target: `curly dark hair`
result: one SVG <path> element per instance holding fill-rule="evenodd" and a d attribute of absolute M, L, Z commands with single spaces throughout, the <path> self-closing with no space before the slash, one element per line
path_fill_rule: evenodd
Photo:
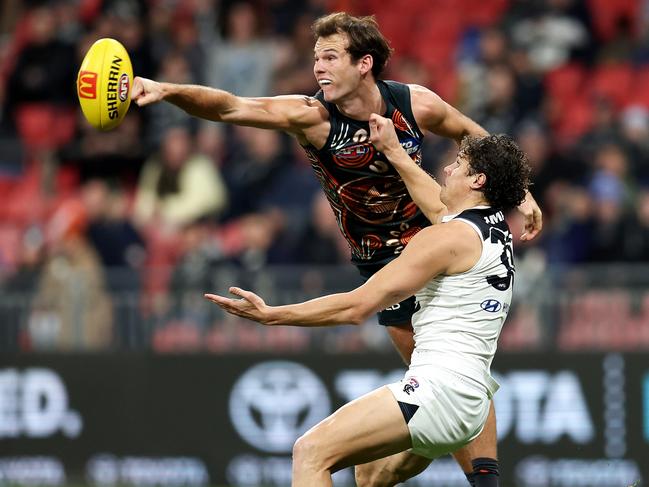
<path fill-rule="evenodd" d="M 513 139 L 506 135 L 500 134 L 481 137 L 466 136 L 463 140 L 459 151 L 468 158 L 470 174 L 485 173 L 486 181 L 482 189 L 485 197 L 492 207 L 507 211 L 520 205 L 523 201 L 530 182 L 530 167 L 526 156 Z"/>
<path fill-rule="evenodd" d="M 367 54 L 371 55 L 373 59 L 372 73 L 375 79 L 382 73 L 393 51 L 388 41 L 379 30 L 378 24 L 374 16 L 356 17 L 343 12 L 337 12 L 319 18 L 313 23 L 312 28 L 315 38 L 326 37 L 340 33 L 347 34 L 349 41 L 349 45 L 346 49 L 354 62 L 358 61 L 361 57 Z"/>

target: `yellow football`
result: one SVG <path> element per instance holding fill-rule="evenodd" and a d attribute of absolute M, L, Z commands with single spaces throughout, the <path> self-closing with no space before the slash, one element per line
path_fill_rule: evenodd
<path fill-rule="evenodd" d="M 104 38 L 96 41 L 90 48 L 84 58 L 79 71 L 77 81 L 77 93 L 81 107 L 85 117 L 91 125 L 100 130 L 109 130 L 114 128 L 122 121 L 128 110 L 130 103 L 130 93 L 133 77 L 132 66 L 128 53 L 122 44 L 115 39 Z"/>

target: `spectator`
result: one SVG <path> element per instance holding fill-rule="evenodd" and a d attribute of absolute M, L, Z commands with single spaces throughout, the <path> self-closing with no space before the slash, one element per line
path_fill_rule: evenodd
<path fill-rule="evenodd" d="M 146 256 L 145 242 L 128 218 L 126 197 L 120 188 L 111 187 L 103 180 L 96 179 L 88 182 L 82 187 L 82 200 L 87 213 L 88 224 L 86 233 L 90 242 L 98 253 L 105 270 L 107 278 L 107 286 L 114 302 L 115 322 L 115 341 L 125 348 L 136 348 L 146 343 L 137 306 L 141 290 L 142 270 Z"/>
<path fill-rule="evenodd" d="M 512 27 L 512 37 L 516 46 L 528 50 L 532 64 L 540 71 L 547 71 L 567 62 L 576 57 L 587 57 L 590 37 L 586 23 L 582 12 L 578 11 L 575 0 L 548 0 L 538 13 L 531 10 L 531 14 L 515 23 Z"/>
<path fill-rule="evenodd" d="M 209 49 L 207 80 L 209 85 L 234 93 L 240 96 L 257 96 L 270 95 L 273 75 L 277 61 L 275 55 L 276 51 L 272 38 L 261 38 L 261 20 L 252 3 L 245 1 L 237 1 L 232 3 L 224 17 L 225 21 L 223 28 L 224 37 Z"/>
<path fill-rule="evenodd" d="M 229 207 L 226 218 L 235 218 L 249 213 L 261 211 L 271 205 L 277 194 L 276 187 L 281 183 L 282 179 L 288 177 L 294 161 L 284 150 L 282 135 L 276 131 L 264 130 L 246 127 L 228 127 L 234 137 L 230 137 L 232 150 L 223 167 L 223 174 L 230 194 Z"/>
<path fill-rule="evenodd" d="M 28 34 L 27 42 L 18 55 L 14 68 L 8 80 L 8 91 L 5 102 L 11 114 L 17 106 L 27 102 L 46 102 L 66 106 L 73 106 L 75 94 L 74 90 L 76 75 L 75 65 L 69 61 L 74 58 L 74 47 L 57 39 L 57 32 L 59 28 L 53 8 L 45 3 L 32 9 L 28 14 L 27 30 Z"/>
<path fill-rule="evenodd" d="M 17 268 L 2 284 L 2 294 L 3 298 L 0 305 L 0 352 L 17 352 L 27 346 L 21 339 L 22 335 L 26 329 L 30 307 L 36 291 L 38 282 L 42 272 L 45 257 L 43 236 L 41 228 L 35 225 L 29 227 L 24 233 L 19 251 Z"/>
<path fill-rule="evenodd" d="M 314 196 L 311 208 L 311 217 L 295 250 L 296 259 L 297 263 L 323 265 L 331 265 L 347 263 L 349 259 L 349 248 L 338 228 L 338 224 L 328 201 L 323 192 L 317 192 Z"/>
<path fill-rule="evenodd" d="M 178 108 L 170 104 L 158 104 L 143 110 L 149 117 L 149 121 L 147 135 L 147 140 L 151 147 L 158 147 L 162 142 L 162 137 L 169 128 L 180 126 L 185 126 L 193 129 L 198 126 L 197 120 L 190 117 L 184 112 Z M 160 68 L 159 77 L 162 81 L 174 83 L 193 83 L 196 81 L 193 76 L 188 62 L 179 51 L 171 51 L 164 57 Z"/>
<path fill-rule="evenodd" d="M 621 262 L 625 261 L 624 237 L 626 224 L 624 198 L 624 188 L 622 183 L 614 174 L 601 171 L 596 174 L 591 183 L 590 188 L 594 204 L 593 219 L 593 228 L 589 261 L 594 262 Z"/>
<path fill-rule="evenodd" d="M 171 304 L 169 313 L 171 320 L 190 324 L 204 330 L 211 321 L 214 310 L 206 304 L 203 298 L 203 293 L 216 287 L 214 280 L 215 270 L 224 260 L 218 241 L 215 237 L 214 228 L 207 219 L 198 219 L 187 224 L 181 233 L 181 254 L 171 276 L 170 283 Z"/>
<path fill-rule="evenodd" d="M 87 216 L 83 204 L 77 200 L 69 200 L 60 205 L 48 223 L 46 231 L 47 253 L 29 321 L 28 329 L 32 348 L 41 350 L 57 348 L 63 350 L 99 349 L 109 347 L 112 343 L 113 312 L 111 300 L 107 292 L 104 272 L 98 255 L 84 234 L 87 223 Z"/>
<path fill-rule="evenodd" d="M 634 213 L 629 220 L 629 224 L 625 233 L 625 243 L 624 248 L 626 256 L 630 262 L 644 263 L 649 262 L 649 191 L 645 188 L 640 194 L 638 198 Z"/>
<path fill-rule="evenodd" d="M 187 128 L 175 127 L 167 130 L 163 136 L 160 153 L 147 161 L 140 176 L 136 196 L 134 217 L 141 227 L 156 227 L 160 225 L 164 228 L 174 231 L 190 222 L 202 217 L 215 216 L 225 208 L 227 197 L 225 186 L 213 161 L 206 157 L 192 152 L 193 140 Z"/>
<path fill-rule="evenodd" d="M 630 160 L 633 164 L 632 170 L 634 175 L 642 185 L 649 184 L 649 111 L 644 107 L 636 105 L 629 107 L 623 111 L 620 117 L 620 127 L 622 139 L 630 154 Z"/>
<path fill-rule="evenodd" d="M 487 96 L 486 102 L 481 111 L 476 114 L 476 120 L 487 130 L 492 133 L 512 133 L 516 122 L 520 119 L 520 114 L 516 105 L 517 87 L 515 75 L 512 69 L 507 64 L 500 64 L 489 68 L 486 74 Z"/>

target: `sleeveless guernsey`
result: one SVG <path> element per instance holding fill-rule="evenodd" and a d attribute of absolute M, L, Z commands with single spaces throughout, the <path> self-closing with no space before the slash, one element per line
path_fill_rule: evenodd
<path fill-rule="evenodd" d="M 352 261 L 361 271 L 383 265 L 398 256 L 408 242 L 417 232 L 430 223 L 414 203 L 398 173 L 382 154 L 369 142 L 369 122 L 350 119 L 342 114 L 333 103 L 326 102 L 321 91 L 314 95 L 329 112 L 330 132 L 324 147 L 319 150 L 311 145 L 303 146 L 335 214 L 339 227 L 351 249 Z M 412 113 L 409 86 L 392 81 L 378 81 L 377 85 L 387 107 L 384 116 L 392 120 L 402 146 L 417 163 L 421 165 L 421 145 L 423 138 Z"/>
<path fill-rule="evenodd" d="M 456 220 L 465 222 L 477 232 L 482 241 L 482 253 L 476 264 L 466 272 L 448 276 L 437 276 L 415 295 L 420 309 L 412 316 L 416 347 L 412 359 L 412 366 L 427 365 L 442 366 L 484 385 L 491 396 L 499 388 L 490 375 L 490 366 L 496 350 L 497 340 L 511 304 L 514 272 L 512 237 L 502 211 L 488 207 L 476 207 L 455 215 L 444 217 L 444 221 Z"/>

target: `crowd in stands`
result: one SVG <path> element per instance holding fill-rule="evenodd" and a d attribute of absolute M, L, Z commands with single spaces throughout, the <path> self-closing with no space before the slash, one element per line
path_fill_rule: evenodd
<path fill-rule="evenodd" d="M 311 24 L 319 15 L 338 9 L 361 15 L 374 14 L 395 50 L 386 78 L 428 86 L 490 131 L 514 135 L 533 165 L 534 194 L 544 211 L 544 232 L 535 242 L 517 247 L 520 259 L 534 260 L 537 273 L 592 263 L 641 263 L 649 261 L 649 2 L 640 0 L 257 0 L 5 0 L 0 7 L 0 212 L 0 318 L 6 325 L 0 335 L 0 345 L 13 349 L 104 347 L 116 341 L 133 347 L 150 340 L 162 351 L 178 343 L 197 344 L 214 321 L 214 313 L 196 300 L 215 283 L 214 273 L 227 268 L 254 273 L 273 265 L 344 265 L 350 254 L 306 158 L 295 141 L 282 133 L 221 125 L 192 118 L 166 102 L 142 109 L 133 105 L 123 123 L 112 132 L 98 132 L 84 121 L 75 96 L 76 71 L 88 47 L 100 37 L 114 37 L 126 45 L 136 74 L 167 82 L 208 84 L 246 97 L 315 92 Z M 424 165 L 434 173 L 456 152 L 454 143 L 431 136 L 424 147 Z M 292 346 L 305 340 L 300 332 L 272 331 L 268 340 Z M 233 342 L 224 327 L 210 331 L 212 350 L 226 350 Z M 338 346 L 361 344 L 360 332 L 346 333 Z M 200 325 L 175 331 L 173 323 L 187 320 Z M 301 285 L 316 294 L 319 288 L 307 275 Z M 151 337 L 161 322 L 169 325 Z"/>

